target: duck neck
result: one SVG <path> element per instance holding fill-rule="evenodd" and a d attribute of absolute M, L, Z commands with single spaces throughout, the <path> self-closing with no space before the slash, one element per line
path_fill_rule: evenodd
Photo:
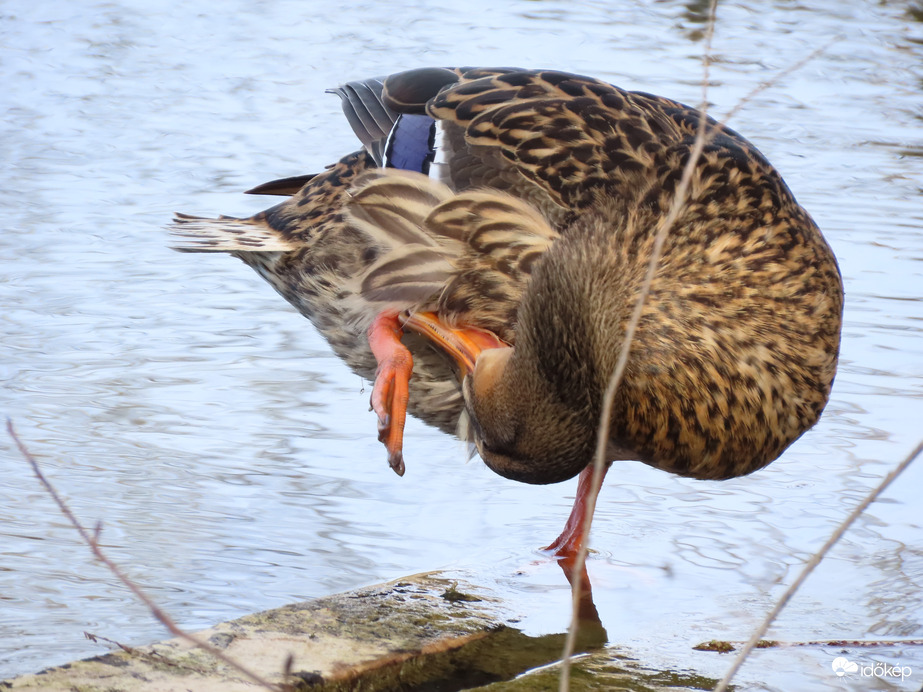
<path fill-rule="evenodd" d="M 545 380 L 549 396 L 557 397 L 564 408 L 581 412 L 595 430 L 601 410 L 603 396 L 616 365 L 640 280 L 637 263 L 631 261 L 630 250 L 619 245 L 618 231 L 600 217 L 591 216 L 567 230 L 563 236 L 548 252 L 534 273 L 519 313 L 516 347 L 518 362 L 534 367 L 533 377 Z"/>
<path fill-rule="evenodd" d="M 472 418 L 477 423 L 488 454 L 481 453 L 486 463 L 501 475 L 530 483 L 550 483 L 565 480 L 580 472 L 592 459 L 605 389 L 617 360 L 637 287 L 631 276 L 631 264 L 623 261 L 624 253 L 613 249 L 613 229 L 593 220 L 571 228 L 548 250 L 533 273 L 518 313 L 515 346 L 490 392 L 475 398 Z M 613 420 L 622 414 L 616 409 Z"/>

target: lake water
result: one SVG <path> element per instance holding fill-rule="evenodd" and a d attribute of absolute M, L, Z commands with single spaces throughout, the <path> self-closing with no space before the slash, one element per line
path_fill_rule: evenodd
<path fill-rule="evenodd" d="M 406 432 L 404 479 L 389 471 L 367 406 L 370 385 L 348 372 L 309 325 L 250 270 L 233 258 L 173 253 L 162 228 L 173 212 L 247 215 L 272 203 L 240 192 L 266 180 L 318 170 L 357 146 L 328 88 L 340 82 L 424 65 L 505 64 L 562 68 L 693 103 L 700 99 L 703 1 L 581 2 L 320 2 L 3 1 L 0 5 L 0 219 L 0 406 L 84 523 L 103 522 L 102 545 L 185 627 L 196 629 L 238 615 L 422 571 L 452 567 L 497 590 L 518 610 L 529 633 L 561 632 L 567 627 L 569 592 L 559 568 L 536 549 L 558 534 L 572 501 L 576 482 L 536 488 L 500 479 L 448 437 L 413 421 Z M 846 514 L 923 436 L 923 7 L 917 2 L 773 1 L 721 3 L 709 97 L 719 118 L 757 85 L 830 40 L 826 52 L 751 101 L 730 122 L 772 160 L 837 252 L 848 293 L 841 365 L 830 404 L 821 422 L 764 472 L 719 484 L 679 479 L 630 462 L 616 465 L 601 493 L 588 572 L 611 645 L 653 667 L 720 677 L 730 659 L 690 648 L 708 639 L 744 640 L 806 560 Z M 65 523 L 4 434 L 0 436 L 0 678 L 103 652 L 83 631 L 134 644 L 165 637 L 164 629 L 92 557 Z M 808 581 L 769 633 L 780 641 L 923 638 L 923 463 L 916 464 L 865 514 Z M 819 647 L 756 652 L 738 677 L 747 690 L 919 689 L 923 681 L 923 647 L 898 646 L 849 651 L 855 662 L 911 666 L 911 678 L 837 679 L 830 666 L 840 649 Z"/>

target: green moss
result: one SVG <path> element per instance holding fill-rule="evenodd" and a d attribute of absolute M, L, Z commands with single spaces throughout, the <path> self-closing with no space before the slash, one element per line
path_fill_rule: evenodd
<path fill-rule="evenodd" d="M 455 582 L 441 594 L 442 598 L 452 603 L 465 602 L 480 602 L 482 599 L 471 594 L 464 593 L 458 590 L 457 589 L 457 582 Z"/>
<path fill-rule="evenodd" d="M 573 661 L 570 673 L 570 692 L 650 692 L 712 690 L 717 681 L 705 677 L 669 671 L 656 671 L 645 668 L 637 662 L 612 650 L 608 649 Z M 558 689 L 560 674 L 560 666 L 556 665 L 522 675 L 512 680 L 494 683 L 478 689 L 479 692 L 544 692 Z"/>
<path fill-rule="evenodd" d="M 735 648 L 730 642 L 718 640 L 709 640 L 711 641 L 701 643 L 693 647 L 694 650 L 703 651 L 711 651 L 721 653 L 729 653 L 735 650 Z"/>

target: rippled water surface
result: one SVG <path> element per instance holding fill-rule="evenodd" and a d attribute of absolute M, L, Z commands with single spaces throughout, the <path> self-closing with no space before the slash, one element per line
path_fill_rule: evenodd
<path fill-rule="evenodd" d="M 694 103 L 700 98 L 702 2 L 394 2 L 382 3 L 248 2 L 4 1 L 0 8 L 0 188 L 0 413 L 7 414 L 84 523 L 103 522 L 102 544 L 182 625 L 195 629 L 245 613 L 429 569 L 458 567 L 509 598 L 531 632 L 562 632 L 567 622 L 567 585 L 557 566 L 535 550 L 558 533 L 576 486 L 527 487 L 497 477 L 445 435 L 411 422 L 406 437 L 407 475 L 400 479 L 388 470 L 367 405 L 370 385 L 348 372 L 309 325 L 243 264 L 225 256 L 180 255 L 167 249 L 163 227 L 173 211 L 246 215 L 268 204 L 239 193 L 269 179 L 315 171 L 357 147 L 333 97 L 322 92 L 342 81 L 428 64 L 550 65 Z M 718 484 L 678 479 L 630 462 L 615 466 L 601 494 L 589 571 L 610 644 L 650 665 L 720 677 L 729 659 L 690 649 L 705 639 L 743 640 L 841 518 L 923 435 L 923 10 L 918 2 L 773 1 L 721 4 L 709 98 L 720 117 L 761 82 L 830 41 L 823 54 L 747 103 L 731 122 L 773 161 L 834 246 L 848 290 L 841 369 L 825 417 L 775 464 L 754 476 Z M 100 652 L 84 630 L 131 644 L 164 637 L 164 630 L 87 554 L 3 434 L 0 438 L 0 678 Z M 784 612 L 770 636 L 783 641 L 923 638 L 923 465 L 917 464 L 861 518 Z M 923 648 L 899 646 L 861 651 L 859 661 L 911 665 L 912 679 L 840 680 L 830 670 L 838 648 L 820 647 L 757 652 L 739 678 L 753 689 L 918 689 L 923 682 Z"/>

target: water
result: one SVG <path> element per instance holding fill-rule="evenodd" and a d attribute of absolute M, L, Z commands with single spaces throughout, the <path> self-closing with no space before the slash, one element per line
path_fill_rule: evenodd
<path fill-rule="evenodd" d="M 181 3 L 5 0 L 0 9 L 0 159 L 3 163 L 0 202 L 0 412 L 10 416 L 49 476 L 85 524 L 103 523 L 102 544 L 182 625 L 194 629 L 241 614 L 429 569 L 460 568 L 509 599 L 529 633 L 564 631 L 569 591 L 558 568 L 535 550 L 557 534 L 569 509 L 575 483 L 533 488 L 502 480 L 476 460 L 466 465 L 460 443 L 414 422 L 406 434 L 407 475 L 400 480 L 387 467 L 367 405 L 369 386 L 345 370 L 310 326 L 252 272 L 232 258 L 173 254 L 162 229 L 172 212 L 248 214 L 268 205 L 239 192 L 265 180 L 319 170 L 356 146 L 335 99 L 322 91 L 342 81 L 430 64 L 554 66 L 694 103 L 700 98 L 701 2 L 354 3 L 253 2 Z M 775 464 L 754 476 L 718 484 L 681 480 L 629 462 L 613 468 L 601 495 L 589 568 L 599 611 L 612 643 L 650 665 L 720 677 L 729 659 L 690 648 L 705 639 L 743 640 L 845 513 L 923 436 L 923 110 L 923 12 L 917 3 L 770 2 L 721 6 L 708 99 L 719 117 L 761 82 L 831 40 L 826 52 L 747 104 L 730 122 L 768 155 L 824 231 L 840 260 L 848 295 L 841 367 L 825 417 Z M 81 546 L 4 435 L 0 435 L 0 678 L 102 652 L 84 630 L 133 645 L 164 637 L 165 631 Z M 769 636 L 783 641 L 923 637 L 923 534 L 918 504 L 923 464 L 916 465 L 861 518 L 785 611 Z M 923 649 L 899 646 L 850 652 L 858 663 L 881 661 L 913 667 L 909 681 L 836 679 L 830 667 L 836 647 L 756 652 L 739 678 L 751 689 L 918 689 L 923 681 Z"/>

